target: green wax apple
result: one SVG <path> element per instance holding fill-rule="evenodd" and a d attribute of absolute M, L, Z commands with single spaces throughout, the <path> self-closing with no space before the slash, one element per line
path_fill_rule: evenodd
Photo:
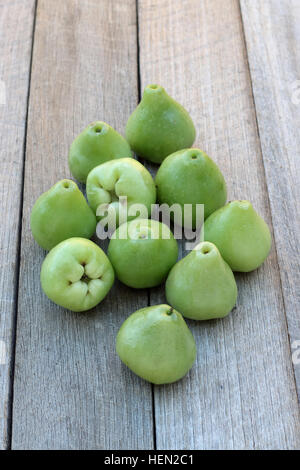
<path fill-rule="evenodd" d="M 120 329 L 117 336 L 116 347 L 117 352 L 121 360 L 136 374 L 146 380 L 155 384 L 163 384 L 175 382 L 184 376 L 192 366 L 196 357 L 196 348 L 194 339 L 192 334 L 185 322 L 181 314 L 176 311 L 168 305 L 158 305 L 140 309 L 128 317 L 123 324 Z"/>
<path fill-rule="evenodd" d="M 195 139 L 195 128 L 192 120 L 187 111 L 178 103 L 167 94 L 163 87 L 156 85 L 149 85 L 145 88 L 141 102 L 129 118 L 126 127 L 126 137 L 131 147 L 137 155 L 156 163 L 160 163 L 170 154 L 182 148 L 190 147 L 193 143 Z"/>
<path fill-rule="evenodd" d="M 227 196 L 226 184 L 223 176 L 217 165 L 211 160 L 209 156 L 199 149 L 193 148 L 178 151 L 168 156 L 164 161 L 158 171 L 155 180 L 157 188 L 158 199 L 160 203 L 165 203 L 171 206 L 175 203 L 180 205 L 183 213 L 185 204 L 192 204 L 192 227 L 195 228 L 197 224 L 196 215 L 196 204 L 204 204 L 204 218 L 208 217 L 214 211 L 225 204 Z M 191 224 L 182 218 L 182 223 L 186 226 Z"/>
<path fill-rule="evenodd" d="M 108 251 L 108 255 L 117 275 L 118 279 L 128 286 L 135 288 L 148 288 L 156 286 L 163 282 L 172 266 L 175 264 L 178 254 L 178 245 L 172 233 L 166 225 L 154 220 L 142 219 L 137 219 L 128 223 L 122 224 L 115 232 L 109 244 Z"/>
<path fill-rule="evenodd" d="M 72 174 L 79 182 L 85 182 L 89 172 L 95 167 L 107 161 L 132 156 L 131 150 L 126 140 L 119 133 L 106 123 L 101 121 L 96 121 L 87 126 L 75 139 L 71 145 L 69 155 L 69 166 Z"/>
<path fill-rule="evenodd" d="M 260 215 L 256 212 L 250 202 L 245 201 L 232 201 L 222 208 L 215 212 L 205 221 L 204 228 L 204 239 L 210 241 L 216 245 L 225 261 L 228 263 L 233 271 L 249 272 L 259 267 L 267 257 L 271 247 L 271 238 L 270 231 L 267 225 Z"/>
<path fill-rule="evenodd" d="M 114 281 L 114 272 L 109 260 L 101 248 L 91 241 L 83 238 L 71 238 L 60 243 L 48 253 L 42 265 L 41 272 L 41 284 L 45 293 L 52 301 L 61 306 L 75 312 L 80 312 L 88 310 L 96 306 L 105 297 L 112 286 Z"/>
<path fill-rule="evenodd" d="M 94 213 L 88 205 L 83 195 L 74 181 L 65 179 L 57 183 L 39 197 L 35 203 L 32 210 L 30 223 L 32 232 L 35 239 L 40 246 L 46 250 L 49 250 L 62 241 L 71 237 L 79 237 L 90 238 L 94 234 L 96 227 L 96 219 Z"/>
<path fill-rule="evenodd" d="M 176 309 L 180 310 L 183 316 L 196 320 L 205 320 L 221 318 L 227 315 L 235 305 L 237 297 L 237 288 L 233 273 L 228 265 L 222 258 L 216 246 L 208 242 L 202 242 L 184 258 L 177 263 L 171 270 L 166 282 L 166 297 L 168 302 Z"/>
<path fill-rule="evenodd" d="M 106 210 L 114 209 L 117 216 L 117 226 L 122 214 L 125 218 L 123 222 L 133 219 L 141 213 L 133 211 L 132 215 L 126 214 L 126 208 L 123 203 L 118 199 L 121 197 L 127 197 L 127 206 L 128 212 L 136 204 L 142 204 L 144 207 L 144 217 L 149 217 L 151 213 L 151 205 L 156 202 L 156 190 L 154 182 L 151 175 L 145 167 L 137 161 L 131 158 L 122 158 L 124 159 L 113 160 L 98 166 L 91 171 L 88 176 L 86 190 L 89 203 L 95 214 L 100 205 Z M 101 216 L 97 218 L 100 220 Z"/>

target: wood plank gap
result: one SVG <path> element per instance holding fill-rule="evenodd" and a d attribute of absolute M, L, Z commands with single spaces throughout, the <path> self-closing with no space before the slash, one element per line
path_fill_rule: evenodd
<path fill-rule="evenodd" d="M 250 68 L 249 59 L 248 48 L 245 34 L 245 30 L 244 19 L 242 13 L 241 4 L 239 0 L 239 9 L 242 27 L 243 31 L 244 47 L 245 47 L 247 64 L 249 75 L 249 79 L 251 90 L 253 105 L 255 112 L 255 116 L 258 139 L 261 153 L 264 173 L 264 177 L 265 181 L 268 181 L 266 172 L 265 161 L 263 157 L 263 150 L 261 140 L 260 129 L 258 121 L 256 104 L 253 85 L 253 81 Z M 288 335 L 290 346 L 292 341 L 289 331 L 289 327 L 287 315 L 287 311 L 285 297 L 283 288 L 282 279 L 277 247 L 276 239 L 274 231 L 274 223 L 273 210 L 270 197 L 269 188 L 266 184 L 267 190 L 268 204 L 270 208 L 270 216 L 272 227 L 273 237 L 274 241 L 275 257 L 279 272 L 280 272 L 279 281 L 282 297 L 283 306 L 286 325 L 287 337 Z M 299 402 L 300 402 L 300 388 L 297 387 L 297 382 L 295 369 L 294 365 L 292 361 L 292 347 L 291 349 L 291 357 L 292 369 L 295 382 L 295 386 Z"/>
<path fill-rule="evenodd" d="M 26 0 L 10 2 L 0 0 L 0 39 L 2 55 L 0 110 L 1 129 L 0 134 L 1 145 L 0 170 L 2 236 L 0 254 L 0 289 L 1 293 L 0 306 L 0 449 L 6 450 L 10 448 L 11 406 L 12 382 L 13 378 L 12 370 L 14 354 L 17 293 L 19 252 L 20 248 L 19 232 L 21 223 L 20 216 L 22 212 L 22 196 L 24 157 L 24 143 L 26 136 L 25 125 L 28 101 L 29 80 L 35 0 Z"/>
<path fill-rule="evenodd" d="M 8 423 L 7 424 L 8 428 L 7 445 L 7 449 L 11 451 L 12 435 L 13 400 L 14 394 L 14 383 L 15 361 L 15 357 L 17 333 L 18 302 L 19 294 L 19 281 L 20 271 L 21 249 L 22 223 L 23 211 L 24 189 L 25 166 L 26 162 L 27 131 L 28 125 L 28 113 L 30 97 L 30 89 L 31 77 L 32 63 L 34 44 L 34 40 L 36 21 L 37 6 L 38 0 L 35 0 L 34 9 L 34 16 L 32 30 L 32 40 L 30 58 L 29 70 L 28 89 L 26 101 L 27 105 L 24 134 L 23 155 L 22 177 L 21 178 L 22 182 L 20 200 L 19 221 L 18 232 L 18 243 L 17 260 L 15 268 L 15 277 L 16 281 L 14 298 L 15 308 L 13 323 L 11 347 L 11 372 L 9 396 Z"/>
<path fill-rule="evenodd" d="M 280 275 L 279 277 L 283 303 L 287 334 L 290 346 L 292 368 L 295 382 L 295 386 L 299 402 L 300 404 L 300 374 L 296 370 L 295 365 L 292 359 L 293 350 L 292 345 L 294 338 L 292 332 L 293 325 L 291 320 L 291 326 L 289 319 L 287 300 L 285 293 L 283 276 L 284 266 L 281 266 L 279 253 L 278 252 L 278 240 L 281 234 L 277 234 L 275 230 L 276 224 L 276 217 L 275 208 L 272 202 L 272 196 L 271 198 L 269 183 L 272 174 L 268 175 L 267 166 L 267 161 L 265 157 L 265 150 L 262 142 L 263 136 L 262 134 L 258 116 L 259 112 L 259 105 L 255 97 L 255 83 L 254 85 L 255 78 L 251 72 L 249 49 L 250 46 L 247 40 L 245 20 L 242 9 L 241 2 L 244 0 L 239 0 L 239 7 L 245 47 L 249 73 L 249 79 L 251 86 L 253 105 L 255 112 L 256 124 L 262 158 L 265 179 L 267 183 L 267 189 L 268 201 L 270 209 L 270 213 L 274 235 L 276 259 L 277 264 Z M 247 10 L 247 4 L 245 4 L 245 13 Z M 294 5 L 289 5 L 292 9 Z M 286 14 L 288 15 L 288 10 L 286 10 Z M 252 25 L 253 29 L 256 26 Z"/>
<path fill-rule="evenodd" d="M 257 115 L 257 111 L 255 99 L 254 95 L 253 82 L 250 67 L 248 50 L 245 32 L 244 18 L 243 18 L 241 6 L 241 2 L 239 0 L 239 8 L 241 20 L 243 31 L 244 45 L 246 53 L 247 64 L 249 75 L 249 79 L 251 90 L 253 105 L 254 110 L 256 127 L 262 160 L 265 181 L 268 181 L 267 177 L 265 161 L 263 157 L 263 148 L 262 148 L 260 132 Z M 276 239 L 274 231 L 274 222 L 273 211 L 271 202 L 269 188 L 266 184 L 267 190 L 268 204 L 270 208 L 270 216 L 272 227 L 276 263 L 278 267 L 278 271 L 280 272 L 279 281 L 284 311 L 284 315 L 286 326 L 286 332 L 289 339 L 289 342 L 291 346 L 291 337 L 289 331 L 289 325 L 287 315 L 287 311 L 283 287 L 282 282 L 281 271 L 279 262 L 277 246 Z M 292 347 L 291 349 L 291 357 L 292 369 L 294 377 L 296 390 L 299 402 L 300 404 L 300 388 L 297 387 L 297 381 L 296 376 L 295 367 L 292 360 Z"/>
<path fill-rule="evenodd" d="M 136 24 L 137 44 L 137 83 L 138 97 L 138 101 L 142 100 L 141 99 L 141 83 L 140 64 L 140 44 L 139 33 L 140 35 L 139 26 L 139 0 L 136 0 Z"/>
<path fill-rule="evenodd" d="M 139 17 L 139 0 L 136 0 L 136 21 L 137 43 L 137 76 L 138 98 L 139 103 L 142 95 L 141 82 L 140 59 L 140 40 Z M 155 405 L 155 388 L 154 384 L 151 384 L 152 404 L 153 429 L 153 446 L 155 451 L 157 449 L 156 442 L 156 428 Z M 151 289 L 147 289 L 147 294 L 148 306 L 152 305 L 151 304 Z M 143 163 L 139 157 L 137 159 Z"/>

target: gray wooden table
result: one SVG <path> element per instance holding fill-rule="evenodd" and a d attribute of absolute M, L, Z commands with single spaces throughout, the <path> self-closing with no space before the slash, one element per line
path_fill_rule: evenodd
<path fill-rule="evenodd" d="M 0 144 L 1 238 L 0 261 L 0 448 L 28 449 L 300 449 L 299 395 L 300 389 L 299 235 L 300 73 L 300 0 L 137 0 L 0 0 Z M 106 300 L 88 314 L 72 314 L 51 303 L 42 292 L 39 281 L 40 267 L 45 254 L 33 240 L 29 226 L 30 211 L 36 198 L 58 180 L 70 176 L 67 161 L 68 148 L 73 138 L 90 122 L 97 119 L 106 121 L 123 133 L 127 118 L 136 105 L 143 87 L 149 83 L 159 83 L 189 110 L 197 128 L 197 144 L 217 161 L 227 180 L 230 199 L 249 199 L 268 222 L 273 234 L 272 252 L 264 265 L 252 274 L 237 276 L 239 292 L 237 307 L 225 320 L 203 323 L 189 322 L 197 342 L 198 352 L 196 365 L 188 376 L 174 385 L 155 387 L 139 379 L 122 365 L 114 350 L 115 335 L 123 320 L 136 309 L 165 301 L 163 289 L 135 291 L 116 283 Z"/>

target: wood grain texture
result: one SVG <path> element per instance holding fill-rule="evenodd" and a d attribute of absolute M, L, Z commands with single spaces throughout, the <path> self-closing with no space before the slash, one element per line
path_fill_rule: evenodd
<path fill-rule="evenodd" d="M 18 449 L 140 449 L 153 447 L 152 405 L 151 386 L 141 381 L 122 365 L 115 352 L 115 336 L 120 325 L 130 313 L 147 304 L 147 291 L 133 291 L 117 284 L 103 302 L 88 314 L 73 314 L 58 307 L 49 301 L 42 292 L 39 281 L 40 267 L 45 254 L 34 242 L 29 227 L 30 212 L 35 199 L 58 180 L 70 176 L 67 161 L 68 149 L 74 137 L 90 122 L 97 119 L 105 120 L 122 132 L 128 116 L 137 103 L 136 20 L 135 1 L 77 0 L 40 0 L 38 4 L 34 45 L 27 142 L 20 281 L 14 390 L 12 448 Z"/>
<path fill-rule="evenodd" d="M 278 257 L 290 338 L 293 353 L 298 356 L 300 336 L 300 298 L 299 294 L 300 276 L 299 265 L 300 247 L 300 212 L 299 208 L 300 194 L 300 133 L 300 3 L 296 0 L 270 0 L 266 2 L 241 0 L 241 5 L 256 111 L 270 201 Z M 296 357 L 294 364 L 298 393 L 300 399 L 300 364 Z"/>
<path fill-rule="evenodd" d="M 1 293 L 0 304 L 0 449 L 6 449 L 9 443 L 9 420 L 11 377 L 13 362 L 16 298 L 16 286 L 18 274 L 19 234 L 23 178 L 22 177 L 25 133 L 32 39 L 35 0 L 30 0 L 9 2 L 0 0 L 0 40 L 1 58 L 0 81 L 0 139 L 1 143 L 0 158 L 1 238 L 0 261 L 0 289 Z"/>
<path fill-rule="evenodd" d="M 237 308 L 225 320 L 203 323 L 189 322 L 196 339 L 198 350 L 197 363 L 185 379 L 169 387 L 155 387 L 155 411 L 157 448 L 162 449 L 293 449 L 300 447 L 299 409 L 293 372 L 275 243 L 268 259 L 260 269 L 247 275 L 237 274 L 239 293 Z M 219 165 L 228 183 L 229 199 L 249 199 L 273 229 L 253 100 L 238 0 L 206 0 L 146 0 L 139 2 L 139 32 L 141 84 L 142 88 L 149 83 L 159 83 L 189 110 L 197 128 L 196 146 L 204 149 Z M 158 288 L 150 295 L 152 304 L 166 301 Z"/>

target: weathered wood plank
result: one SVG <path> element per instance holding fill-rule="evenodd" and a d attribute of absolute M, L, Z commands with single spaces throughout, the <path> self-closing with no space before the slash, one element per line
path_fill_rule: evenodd
<path fill-rule="evenodd" d="M 253 449 L 300 448 L 299 411 L 291 359 L 275 244 L 272 251 L 263 267 L 249 275 L 237 275 L 239 294 L 237 308 L 228 318 L 221 321 L 203 323 L 189 322 L 197 341 L 198 355 L 196 366 L 183 381 L 168 387 L 155 387 L 155 408 L 157 447 L 173 449 Z M 218 163 L 228 183 L 229 199 L 249 199 L 272 227 L 269 203 L 252 94 L 238 0 L 185 0 L 146 0 L 139 3 L 139 26 L 141 83 L 143 88 L 147 83 L 160 83 L 191 112 L 198 131 L 196 145 L 207 151 Z M 157 289 L 151 296 L 151 303 L 166 301 Z"/>
<path fill-rule="evenodd" d="M 128 116 L 137 103 L 136 22 L 135 0 L 117 0 L 113 2 L 89 0 L 51 0 L 40 0 L 38 4 L 31 84 L 27 144 L 19 301 L 14 396 L 12 445 L 14 449 L 127 449 L 153 448 L 152 404 L 151 387 L 140 380 L 123 367 L 115 352 L 115 336 L 122 321 L 133 311 L 148 304 L 146 291 L 138 292 L 116 285 L 104 302 L 88 314 L 73 314 L 55 306 L 42 293 L 39 281 L 39 273 L 44 253 L 34 242 L 29 229 L 30 210 L 36 198 L 59 179 L 70 176 L 67 163 L 68 148 L 74 136 L 90 122 L 102 118 L 122 132 Z"/>
<path fill-rule="evenodd" d="M 13 363 L 16 299 L 16 289 L 18 273 L 20 214 L 23 180 L 23 162 L 28 92 L 29 83 L 32 37 L 34 19 L 35 1 L 31 0 L 9 2 L 4 0 L 0 0 L 0 40 L 1 58 L 0 81 L 0 139 L 1 143 L 0 158 L 1 233 L 0 268 L 0 289 L 1 293 L 0 304 L 0 449 L 5 449 L 9 445 L 10 423 L 10 400 L 11 378 Z"/>
<path fill-rule="evenodd" d="M 299 164 L 300 150 L 300 70 L 299 66 L 300 56 L 300 5 L 298 0 L 270 0 L 265 2 L 241 0 L 241 7 L 251 76 L 264 164 L 268 188 L 284 298 L 288 327 L 293 354 L 295 355 L 294 366 L 299 399 L 300 397 L 300 364 L 299 360 L 300 336 L 300 299 L 299 295 L 300 275 L 299 267 L 300 223 L 299 201 L 300 197 L 300 168 Z"/>

